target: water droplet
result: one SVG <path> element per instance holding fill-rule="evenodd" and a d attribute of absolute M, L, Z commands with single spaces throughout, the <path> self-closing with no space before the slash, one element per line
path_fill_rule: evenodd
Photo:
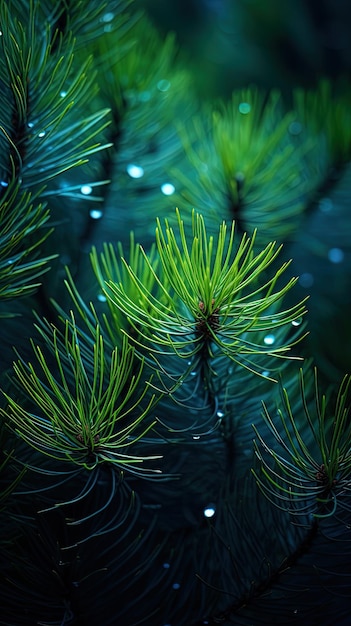
<path fill-rule="evenodd" d="M 99 219 L 103 216 L 103 212 L 100 210 L 94 209 L 90 211 L 90 217 L 93 219 Z"/>
<path fill-rule="evenodd" d="M 106 302 L 107 298 L 106 297 L 103 293 L 99 293 L 97 296 L 97 299 L 101 302 Z"/>
<path fill-rule="evenodd" d="M 107 23 L 112 21 L 114 17 L 114 13 L 112 12 L 107 12 L 102 16 L 101 21 Z"/>
<path fill-rule="evenodd" d="M 63 98 L 67 95 L 67 92 L 63 90 L 60 92 L 60 97 Z"/>
<path fill-rule="evenodd" d="M 251 110 L 251 106 L 250 104 L 246 102 L 241 102 L 243 103 L 240 103 L 238 108 L 240 113 L 246 115 L 244 114 L 248 114 Z"/>
<path fill-rule="evenodd" d="M 80 189 L 80 190 L 83 195 L 87 195 L 91 194 L 93 190 L 91 186 L 89 185 L 83 185 Z"/>
<path fill-rule="evenodd" d="M 218 418 L 223 418 L 224 416 L 224 412 L 223 412 L 219 410 L 218 410 L 216 414 Z"/>
<path fill-rule="evenodd" d="M 8 187 L 8 183 L 5 181 L 1 181 L 0 184 L 0 186 L 5 188 Z"/>
<path fill-rule="evenodd" d="M 191 372 L 190 373 L 191 376 L 196 376 L 197 374 L 197 372 L 195 371 L 193 371 Z"/>
<path fill-rule="evenodd" d="M 30 122 L 27 124 L 28 128 L 33 128 L 34 127 L 34 123 L 32 122 Z"/>
<path fill-rule="evenodd" d="M 171 85 L 170 81 L 165 79 L 161 79 L 163 80 L 158 81 L 157 86 L 158 90 L 162 92 L 165 92 L 169 90 Z"/>
<path fill-rule="evenodd" d="M 2 30 L 1 32 L 0 30 L 0 36 L 4 35 L 3 34 Z"/>
<path fill-rule="evenodd" d="M 173 184 L 169 183 L 165 183 L 161 186 L 161 190 L 163 194 L 168 196 L 173 194 L 175 192 L 175 188 Z"/>
<path fill-rule="evenodd" d="M 215 515 L 216 511 L 216 510 L 215 506 L 211 504 L 211 505 L 206 506 L 203 511 L 204 516 L 207 518 L 211 518 Z"/>
<path fill-rule="evenodd" d="M 165 569 L 169 569 L 170 567 L 170 563 L 166 562 L 164 562 L 162 567 Z"/>
<path fill-rule="evenodd" d="M 144 91 L 139 94 L 139 101 L 144 102 L 148 102 L 150 100 L 151 96 L 151 95 L 150 91 Z"/>
<path fill-rule="evenodd" d="M 142 177 L 144 174 L 144 169 L 140 166 L 133 164 L 129 164 L 127 167 L 127 173 L 128 173 L 130 177 L 135 178 L 137 179 Z"/>
<path fill-rule="evenodd" d="M 38 133 L 38 137 L 41 138 L 43 138 L 46 134 L 46 132 L 44 131 L 40 131 L 42 132 Z"/>
<path fill-rule="evenodd" d="M 7 264 L 10 265 L 14 263 L 14 260 L 13 259 L 9 259 L 8 261 L 7 259 Z"/>
<path fill-rule="evenodd" d="M 339 248 L 331 248 L 328 252 L 328 258 L 330 262 L 335 263 L 339 263 L 343 261 L 344 257 L 344 251 Z"/>
<path fill-rule="evenodd" d="M 243 184 L 245 180 L 245 176 L 243 172 L 237 172 L 234 177 L 236 182 L 240 185 L 242 185 Z"/>
<path fill-rule="evenodd" d="M 298 327 L 297 326 L 301 325 L 302 321 L 302 317 L 300 317 L 296 319 L 291 322 L 292 326 Z"/>
<path fill-rule="evenodd" d="M 75 587 L 79 587 L 79 582 L 77 581 L 72 581 L 72 585 Z"/>
<path fill-rule="evenodd" d="M 288 128 L 288 130 L 290 134 L 295 136 L 299 135 L 302 131 L 302 125 L 300 122 L 296 121 L 292 122 L 291 122 Z"/>
<path fill-rule="evenodd" d="M 181 585 L 178 583 L 174 583 L 172 586 L 172 587 L 174 590 L 178 590 L 179 589 Z"/>
<path fill-rule="evenodd" d="M 267 377 L 271 374 L 270 373 L 269 370 L 265 370 L 263 371 L 262 372 L 262 376 Z"/>
<path fill-rule="evenodd" d="M 314 282 L 313 274 L 305 272 L 307 273 L 303 273 L 299 278 L 299 281 L 298 281 L 302 287 L 307 288 L 312 286 Z"/>
<path fill-rule="evenodd" d="M 318 204 L 318 207 L 321 212 L 326 213 L 330 212 L 333 208 L 333 203 L 331 199 L 327 197 L 325 197 L 320 200 Z"/>
<path fill-rule="evenodd" d="M 273 345 L 275 341 L 275 336 L 271 334 L 270 334 L 264 337 L 264 343 L 267 345 Z"/>
<path fill-rule="evenodd" d="M 200 440 L 200 435 L 195 435 L 191 438 L 193 438 L 193 440 Z"/>

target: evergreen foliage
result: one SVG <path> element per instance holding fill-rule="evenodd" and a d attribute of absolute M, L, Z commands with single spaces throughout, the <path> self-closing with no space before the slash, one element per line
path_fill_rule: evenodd
<path fill-rule="evenodd" d="M 2 350 L 0 360 L 0 519 L 1 523 L 0 622 L 3 626 L 65 625 L 175 626 L 276 624 L 347 625 L 350 618 L 351 435 L 350 424 L 350 170 L 350 87 L 348 77 L 333 75 L 309 84 L 304 73 L 279 89 L 279 72 L 255 87 L 249 74 L 232 85 L 230 97 L 199 97 L 204 85 L 194 77 L 194 65 L 177 46 L 174 34 L 162 36 L 135 0 L 110 0 L 100 4 L 90 0 L 10 0 L 0 5 L 0 305 Z M 232 4 L 222 0 L 213 22 L 218 25 L 226 15 L 228 31 L 239 16 L 254 37 L 257 14 L 272 34 L 272 55 L 277 35 L 267 18 L 276 4 Z M 312 23 L 301 16 L 301 26 L 317 47 Z M 299 24 L 292 2 L 284 0 L 292 24 Z M 284 16 L 279 9 L 273 24 L 284 26 Z"/>

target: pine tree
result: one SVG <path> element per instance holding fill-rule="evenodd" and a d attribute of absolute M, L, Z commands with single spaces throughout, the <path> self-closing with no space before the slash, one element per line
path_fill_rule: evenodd
<path fill-rule="evenodd" d="M 306 18 L 296 17 L 303 3 L 234 4 L 222 2 L 216 19 L 232 25 L 239 16 L 258 43 L 257 23 L 266 27 L 275 54 L 282 22 L 304 25 L 310 65 L 275 86 L 265 73 L 254 87 L 242 67 L 230 94 L 216 94 L 214 77 L 205 98 L 202 67 L 178 48 L 174 34 L 163 36 L 137 4 L 129 0 L 112 0 L 102 4 L 89 0 L 10 0 L 0 6 L 0 134 L 1 458 L 0 462 L 1 510 L 0 623 L 6 626 L 67 625 L 177 626 L 277 624 L 348 625 L 351 612 L 350 526 L 351 448 L 349 349 L 350 220 L 348 214 L 351 138 L 349 80 L 335 72 L 310 82 L 317 56 L 316 31 Z"/>

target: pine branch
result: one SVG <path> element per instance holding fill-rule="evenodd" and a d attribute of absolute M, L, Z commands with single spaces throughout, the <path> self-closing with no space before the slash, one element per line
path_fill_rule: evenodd
<path fill-rule="evenodd" d="M 49 218 L 48 212 L 38 200 L 36 196 L 32 196 L 28 193 L 21 193 L 19 186 L 12 182 L 6 189 L 0 204 L 0 298 L 9 299 L 33 292 L 40 285 L 36 281 L 48 268 L 47 264 L 55 255 L 44 257 L 38 259 L 38 252 L 46 238 L 50 235 L 53 229 L 43 229 Z M 1 315 L 11 315 L 10 311 Z M 37 234 L 44 230 L 41 236 Z"/>
<path fill-rule="evenodd" d="M 85 61 L 79 71 L 75 71 L 73 62 L 75 42 L 70 32 L 63 39 L 48 20 L 42 37 L 39 3 L 33 1 L 25 9 L 26 19 L 10 5 L 2 3 L 0 19 L 2 30 L 0 41 L 2 52 L 0 64 L 0 79 L 3 86 L 3 97 L 0 107 L 0 122 L 2 154 L 0 163 L 1 225 L 2 235 L 0 279 L 4 298 L 8 298 L 32 291 L 39 286 L 36 280 L 47 268 L 47 261 L 53 259 L 52 254 L 36 261 L 36 254 L 51 231 L 40 232 L 50 216 L 38 199 L 53 192 L 45 189 L 51 180 L 70 169 L 87 161 L 90 155 L 104 147 L 99 143 L 92 143 L 95 138 L 106 126 L 107 109 L 81 118 L 80 113 L 84 101 L 91 96 L 94 76 L 90 70 L 91 60 Z M 66 186 L 65 195 L 70 192 Z"/>
<path fill-rule="evenodd" d="M 315 517 L 333 516 L 340 507 L 350 511 L 349 493 L 350 485 L 351 461 L 349 447 L 351 428 L 348 417 L 349 388 L 351 380 L 349 376 L 345 377 L 340 386 L 334 409 L 329 408 L 325 395 L 319 396 L 317 377 L 315 372 L 315 406 L 310 407 L 307 398 L 302 370 L 300 374 L 301 397 L 308 431 L 301 434 L 301 421 L 290 402 L 286 388 L 282 392 L 282 408 L 277 410 L 283 432 L 274 422 L 266 407 L 264 407 L 264 418 L 281 451 L 277 453 L 260 435 L 256 426 L 254 428 L 259 442 L 255 445 L 257 455 L 262 465 L 262 476 L 255 474 L 258 485 L 274 505 L 288 511 L 295 516 L 310 514 Z M 268 461 L 270 456 L 273 465 Z"/>
<path fill-rule="evenodd" d="M 283 289 L 273 292 L 276 282 L 286 268 L 285 264 L 263 285 L 258 285 L 257 280 L 279 253 L 271 243 L 255 257 L 253 253 L 255 235 L 251 241 L 244 236 L 234 254 L 234 223 L 228 238 L 224 222 L 220 227 L 216 246 L 213 237 L 207 236 L 204 220 L 201 215 L 193 213 L 192 244 L 188 247 L 184 225 L 178 212 L 178 229 L 181 243 L 178 247 L 177 237 L 167 222 L 165 235 L 159 220 L 156 235 L 156 243 L 162 269 L 160 277 L 145 254 L 146 263 L 153 276 L 157 291 L 156 296 L 125 261 L 130 283 L 139 295 L 134 300 L 125 284 L 109 281 L 103 293 L 125 314 L 137 335 L 130 338 L 149 350 L 173 354 L 192 361 L 193 369 L 205 348 L 211 360 L 222 355 L 256 372 L 252 357 L 262 354 L 281 356 L 290 349 L 292 344 L 271 347 L 275 342 L 275 337 L 264 334 L 275 328 L 285 326 L 301 316 L 304 311 L 303 302 L 282 313 L 275 310 L 275 305 L 294 284 L 296 279 L 289 281 Z M 250 335 L 253 331 L 262 332 L 262 341 L 258 344 L 252 342 Z"/>
<path fill-rule="evenodd" d="M 95 220 L 93 243 L 98 250 L 105 241 L 109 241 L 111 229 L 117 233 L 126 250 L 129 244 L 128 233 L 133 230 L 137 239 L 147 246 L 152 239 L 154 220 L 169 210 L 170 203 L 174 204 L 173 195 L 176 189 L 172 183 L 172 167 L 183 161 L 183 150 L 175 125 L 175 120 L 190 117 L 198 107 L 193 91 L 190 76 L 178 60 L 178 50 L 174 37 L 170 35 L 163 40 L 147 19 L 137 13 L 132 13 L 129 20 L 119 29 L 117 35 L 107 32 L 97 41 L 93 51 L 97 61 L 97 66 L 102 68 L 98 75 L 98 81 L 103 102 L 111 107 L 112 125 L 106 137 L 114 146 L 105 156 L 101 165 L 105 176 L 107 171 L 112 183 L 104 189 L 103 219 Z M 132 202 L 133 212 L 129 211 Z"/>
<path fill-rule="evenodd" d="M 5 65 L 2 71 L 4 81 L 8 84 L 13 96 L 13 117 L 12 128 L 6 129 L 16 155 L 16 166 L 17 178 L 20 174 L 24 188 L 41 185 L 62 172 L 62 159 L 65 163 L 64 170 L 83 162 L 87 156 L 100 147 L 91 145 L 91 140 L 104 126 L 96 127 L 106 115 L 106 111 L 96 114 L 90 118 L 72 122 L 72 105 L 77 106 L 92 88 L 92 78 L 86 79 L 90 60 L 85 64 L 72 80 L 72 70 L 74 43 L 73 37 L 60 40 L 58 34 L 53 35 L 50 24 L 47 25 L 44 37 L 36 37 L 37 3 L 30 6 L 27 25 L 13 19 L 7 7 L 3 5 L 2 22 L 5 26 L 2 42 Z M 53 36 L 57 37 L 57 48 L 53 50 Z"/>
<path fill-rule="evenodd" d="M 155 395 L 149 393 L 148 381 L 143 378 L 143 362 L 135 363 L 134 350 L 124 341 L 120 349 L 115 348 L 111 354 L 105 353 L 103 339 L 97 326 L 93 344 L 86 346 L 79 336 L 73 316 L 66 324 L 62 333 L 53 327 L 45 336 L 54 356 L 56 373 L 52 373 L 50 364 L 39 346 L 32 342 L 33 350 L 41 376 L 37 372 L 37 366 L 19 361 L 14 366 L 18 384 L 24 393 L 34 404 L 35 412 L 29 410 L 15 398 L 5 393 L 8 404 L 7 409 L 0 409 L 0 413 L 12 429 L 32 447 L 53 459 L 68 461 L 81 468 L 91 469 L 102 463 L 108 462 L 132 472 L 139 472 L 152 475 L 154 470 L 147 471 L 139 467 L 144 458 L 138 458 L 130 452 L 133 442 L 144 436 L 154 424 L 143 427 L 142 423 L 155 401 Z"/>
<path fill-rule="evenodd" d="M 304 136 L 293 111 L 285 112 L 280 92 L 262 93 L 254 88 L 234 91 L 230 102 L 226 104 L 207 105 L 184 130 L 179 128 L 190 167 L 185 175 L 181 169 L 177 174 L 180 190 L 177 200 L 181 205 L 203 207 L 207 217 L 210 231 L 214 230 L 219 220 L 235 220 L 241 233 L 258 229 L 258 242 L 262 245 L 276 239 L 282 241 L 290 237 L 296 230 L 305 207 L 321 180 L 321 174 L 315 167 L 315 160 L 322 157 L 321 146 L 315 137 Z"/>

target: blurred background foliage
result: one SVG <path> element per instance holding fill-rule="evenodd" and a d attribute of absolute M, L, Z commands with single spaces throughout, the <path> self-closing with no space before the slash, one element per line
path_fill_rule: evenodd
<path fill-rule="evenodd" d="M 199 92 L 205 97 L 216 95 L 230 97 L 232 90 L 252 83 L 263 88 L 279 87 L 288 98 L 292 87 L 299 85 L 305 87 L 315 86 L 320 78 L 329 77 L 333 79 L 349 73 L 351 66 L 350 7 L 348 0 L 296 0 L 270 0 L 263 2 L 256 0 L 171 0 L 165 3 L 160 0 L 136 0 L 136 4 L 146 10 L 163 33 L 175 31 L 183 53 L 188 56 L 188 61 L 194 70 L 194 81 Z"/>

